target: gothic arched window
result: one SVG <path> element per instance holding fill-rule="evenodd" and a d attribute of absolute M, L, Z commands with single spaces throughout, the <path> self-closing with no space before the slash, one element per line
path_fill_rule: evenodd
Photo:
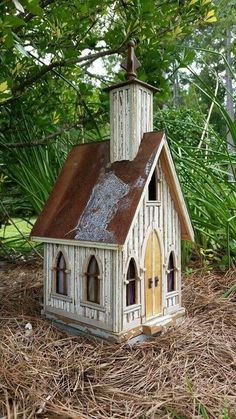
<path fill-rule="evenodd" d="M 175 291 L 175 270 L 174 255 L 173 251 L 172 251 L 169 256 L 168 266 L 167 277 L 167 292 L 170 292 Z"/>
<path fill-rule="evenodd" d="M 55 290 L 57 294 L 68 295 L 67 273 L 67 270 L 65 258 L 61 250 L 58 254 L 57 259 L 55 270 Z"/>
<path fill-rule="evenodd" d="M 95 303 L 100 304 L 100 287 L 99 268 L 98 263 L 95 256 L 92 256 L 89 261 L 87 269 L 87 272 L 85 273 L 86 277 L 86 299 L 87 301 Z"/>
<path fill-rule="evenodd" d="M 127 272 L 126 282 L 126 306 L 129 306 L 135 304 L 137 300 L 137 282 L 136 267 L 134 259 L 132 258 L 130 261 Z"/>
<path fill-rule="evenodd" d="M 151 201 L 156 201 L 157 199 L 157 183 L 156 174 L 156 170 L 154 170 L 153 174 L 149 183 L 148 190 L 148 200 Z"/>

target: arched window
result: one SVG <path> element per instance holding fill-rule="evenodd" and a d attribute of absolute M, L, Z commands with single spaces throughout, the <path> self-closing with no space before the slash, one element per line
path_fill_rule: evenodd
<path fill-rule="evenodd" d="M 156 174 L 156 170 L 154 170 L 153 174 L 149 183 L 148 190 L 148 200 L 151 201 L 156 201 L 157 199 L 157 183 Z"/>
<path fill-rule="evenodd" d="M 67 287 L 68 288 L 67 280 L 66 263 L 65 258 L 62 252 L 61 251 L 58 253 L 57 260 L 57 261 L 55 269 L 56 273 L 55 278 L 56 285 L 55 287 L 56 293 L 64 295 L 67 295 L 68 293 Z"/>
<path fill-rule="evenodd" d="M 174 256 L 173 252 L 171 252 L 169 258 L 168 264 L 167 279 L 167 292 L 170 292 L 175 291 L 175 271 Z"/>
<path fill-rule="evenodd" d="M 137 277 L 136 272 L 136 268 L 134 259 L 132 258 L 130 261 L 127 272 L 126 282 L 126 306 L 129 306 L 135 304 L 137 299 L 137 295 L 136 278 Z"/>
<path fill-rule="evenodd" d="M 87 301 L 95 303 L 100 304 L 100 287 L 99 270 L 98 263 L 95 257 L 96 256 L 92 256 L 89 261 L 87 271 L 85 274 L 86 276 L 86 299 Z"/>

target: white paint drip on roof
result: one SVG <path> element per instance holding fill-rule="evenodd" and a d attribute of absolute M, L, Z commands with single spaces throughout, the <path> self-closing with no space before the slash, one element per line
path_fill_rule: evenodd
<path fill-rule="evenodd" d="M 109 172 L 102 176 L 101 176 L 93 190 L 87 205 L 82 214 L 76 228 L 75 227 L 76 232 L 75 239 L 78 240 L 97 241 L 110 242 L 115 240 L 112 232 L 107 231 L 107 226 L 114 216 L 118 208 L 119 201 L 128 194 L 130 187 L 120 179 L 112 172 Z"/>
<path fill-rule="evenodd" d="M 143 177 L 139 176 L 136 181 L 134 185 L 135 188 L 141 188 L 143 187 L 145 183 L 145 179 Z"/>
<path fill-rule="evenodd" d="M 150 157 L 145 167 L 145 175 L 148 175 L 149 174 L 152 167 L 156 152 L 155 150 Z"/>

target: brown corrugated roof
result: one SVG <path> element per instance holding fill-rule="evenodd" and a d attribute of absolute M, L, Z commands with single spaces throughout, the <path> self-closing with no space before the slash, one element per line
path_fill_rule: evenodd
<path fill-rule="evenodd" d="M 87 241 L 120 244 L 124 243 L 131 224 L 144 187 L 164 133 L 145 133 L 136 158 L 132 161 L 121 161 L 110 164 L 109 149 L 110 145 L 109 141 L 100 142 L 74 146 L 70 152 L 51 194 L 41 214 L 38 218 L 31 232 L 31 236 L 45 238 L 72 239 Z"/>

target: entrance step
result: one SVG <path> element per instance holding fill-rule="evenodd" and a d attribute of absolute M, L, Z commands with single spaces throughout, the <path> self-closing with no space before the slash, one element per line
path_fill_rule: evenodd
<path fill-rule="evenodd" d="M 173 319 L 171 315 L 167 315 L 157 318 L 153 319 L 149 321 L 143 325 L 143 333 L 148 336 L 154 335 L 163 331 L 166 331 L 167 329 L 175 324 L 175 320 Z"/>

